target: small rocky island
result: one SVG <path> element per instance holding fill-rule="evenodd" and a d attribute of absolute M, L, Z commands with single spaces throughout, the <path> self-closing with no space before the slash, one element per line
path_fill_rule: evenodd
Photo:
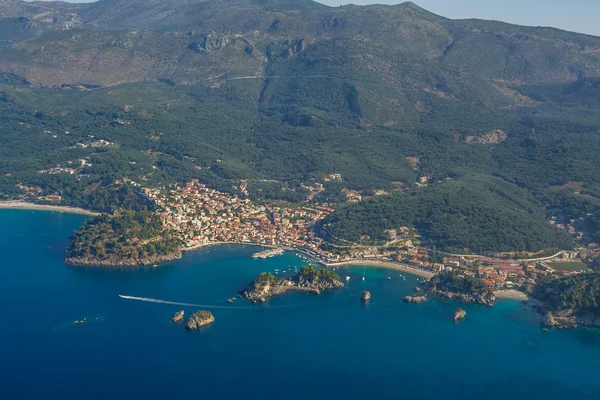
<path fill-rule="evenodd" d="M 66 265 L 93 267 L 133 267 L 159 264 L 168 261 L 181 258 L 181 243 L 169 234 L 163 226 L 159 215 L 149 212 L 122 211 L 111 215 L 105 214 L 89 219 L 82 227 L 75 231 L 71 237 L 65 260 Z"/>
<path fill-rule="evenodd" d="M 535 287 L 531 295 L 536 300 L 540 302 L 535 305 L 536 310 L 543 315 L 542 325 L 562 329 L 573 329 L 580 326 L 600 328 L 600 273 L 588 273 L 556 278 L 549 277 L 539 282 Z"/>
<path fill-rule="evenodd" d="M 402 300 L 407 303 L 412 303 L 419 304 L 427 301 L 428 300 L 426 296 L 404 296 Z"/>
<path fill-rule="evenodd" d="M 184 310 L 180 310 L 173 315 L 171 319 L 171 322 L 179 322 L 183 320 L 184 316 Z"/>
<path fill-rule="evenodd" d="M 286 293 L 293 290 L 310 292 L 315 294 L 319 294 L 323 291 L 344 288 L 345 285 L 341 282 L 339 276 L 333 272 L 324 268 L 316 268 L 312 267 L 302 267 L 298 273 L 289 280 L 284 279 L 280 279 L 270 273 L 263 272 L 246 287 L 241 293 L 242 296 L 253 303 L 260 303 L 265 302 L 268 298 Z"/>
<path fill-rule="evenodd" d="M 193 314 L 188 320 L 186 324 L 186 329 L 190 330 L 194 330 L 212 323 L 216 320 L 215 319 L 212 313 L 208 311 L 204 310 L 199 310 Z"/>
<path fill-rule="evenodd" d="M 466 311 L 461 308 L 456 308 L 455 312 L 453 317 L 454 321 L 460 321 L 465 319 L 467 314 Z"/>
<path fill-rule="evenodd" d="M 467 303 L 476 303 L 490 306 L 494 305 L 496 298 L 495 294 L 491 291 L 483 281 L 477 277 L 465 275 L 459 271 L 445 271 L 437 274 L 427 281 L 420 284 L 423 291 L 449 299 L 453 299 Z"/>

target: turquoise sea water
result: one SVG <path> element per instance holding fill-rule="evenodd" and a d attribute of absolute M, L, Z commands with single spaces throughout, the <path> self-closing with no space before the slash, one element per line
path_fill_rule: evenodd
<path fill-rule="evenodd" d="M 501 301 L 493 308 L 466 304 L 467 320 L 457 325 L 451 319 L 456 303 L 436 301 L 414 306 L 399 301 L 418 283 L 416 277 L 389 270 L 353 267 L 339 272 L 352 277 L 347 290 L 319 296 L 297 293 L 274 299 L 265 305 L 251 305 L 239 299 L 231 308 L 226 301 L 261 271 L 283 270 L 307 263 L 293 254 L 260 261 L 249 258 L 256 248 L 233 246 L 213 248 L 185 254 L 182 260 L 161 267 L 126 271 L 69 268 L 62 261 L 69 234 L 81 224 L 85 217 L 60 213 L 0 210 L 0 390 L 0 399 L 44 399 L 84 397 L 88 399 L 245 398 L 329 399 L 334 398 L 456 399 L 600 399 L 600 333 L 592 331 L 542 332 L 536 314 L 525 311 L 517 301 Z M 185 307 L 120 299 L 118 294 L 223 307 L 211 309 L 217 322 L 201 331 L 187 332 L 182 326 L 168 322 L 172 314 L 183 307 L 188 315 L 200 307 Z M 372 300 L 365 306 L 358 298 L 363 289 L 371 290 Z M 90 322 L 72 324 L 85 318 Z"/>

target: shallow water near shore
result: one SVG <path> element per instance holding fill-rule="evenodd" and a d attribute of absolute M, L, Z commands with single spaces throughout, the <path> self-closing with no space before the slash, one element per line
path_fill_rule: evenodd
<path fill-rule="evenodd" d="M 295 292 L 256 306 L 240 300 L 230 305 L 226 301 L 263 270 L 288 274 L 308 262 L 291 253 L 264 260 L 251 259 L 256 247 L 220 246 L 184 254 L 182 259 L 161 267 L 130 270 L 73 269 L 62 264 L 69 235 L 86 219 L 82 216 L 55 212 L 0 210 L 0 310 L 0 392 L 5 399 L 112 398 L 257 398 L 320 399 L 341 398 L 474 399 L 600 399 L 599 381 L 600 335 L 597 331 L 542 332 L 537 315 L 513 300 L 500 300 L 494 308 L 475 305 L 459 305 L 469 313 L 465 321 L 456 325 L 451 317 L 458 303 L 434 300 L 419 305 L 402 303 L 401 299 L 422 279 L 399 271 L 374 268 L 350 267 L 336 270 L 342 277 L 351 276 L 346 290 L 316 296 Z M 169 323 L 172 313 L 183 308 L 188 316 L 199 308 L 123 299 L 119 295 L 214 306 L 215 323 L 197 332 L 187 332 L 182 325 Z M 366 305 L 359 300 L 361 290 L 371 290 L 372 298 Z"/>

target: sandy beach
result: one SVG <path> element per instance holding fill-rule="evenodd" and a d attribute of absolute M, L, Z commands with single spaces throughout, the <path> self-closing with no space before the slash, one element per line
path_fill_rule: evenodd
<path fill-rule="evenodd" d="M 493 292 L 498 298 L 502 298 L 520 300 L 526 301 L 530 299 L 529 298 L 525 293 L 515 290 L 497 290 Z"/>
<path fill-rule="evenodd" d="M 422 277 L 430 278 L 435 275 L 431 272 L 430 272 L 414 268 L 407 265 L 393 262 L 382 261 L 376 260 L 369 260 L 364 259 L 360 260 L 354 260 L 345 262 L 337 263 L 333 263 L 325 264 L 327 268 L 349 266 L 354 266 L 375 267 L 392 269 L 405 272 Z"/>
<path fill-rule="evenodd" d="M 21 201 L 0 201 L 0 209 L 32 210 L 49 211 L 56 211 L 60 212 L 77 214 L 95 216 L 100 214 L 98 213 L 83 209 L 74 207 L 53 205 L 48 205 L 38 204 Z"/>
<path fill-rule="evenodd" d="M 311 259 L 315 262 L 328 268 L 350 266 L 374 267 L 392 269 L 427 278 L 431 278 L 434 274 L 430 272 L 414 268 L 407 265 L 389 261 L 371 260 L 365 259 L 348 261 L 337 263 L 326 263 L 304 251 L 297 249 L 282 247 L 284 250 L 296 253 L 301 254 Z M 181 251 L 189 252 L 197 250 L 202 248 L 223 245 L 229 245 L 254 246 L 266 248 L 276 248 L 276 246 L 255 243 L 237 242 L 213 242 L 209 243 L 204 243 L 189 247 L 182 247 Z"/>

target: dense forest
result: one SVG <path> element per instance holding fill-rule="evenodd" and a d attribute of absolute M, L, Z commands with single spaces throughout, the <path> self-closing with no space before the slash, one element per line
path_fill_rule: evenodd
<path fill-rule="evenodd" d="M 130 266 L 149 265 L 181 256 L 180 242 L 165 231 L 157 214 L 145 211 L 139 212 L 125 211 L 112 215 L 104 214 L 93 218 L 86 221 L 83 226 L 73 233 L 70 245 L 67 251 L 67 263 L 72 265 L 97 266 Z"/>
<path fill-rule="evenodd" d="M 359 203 L 340 208 L 324 220 L 321 230 L 323 235 L 332 239 L 358 242 L 368 236 L 367 243 L 384 244 L 389 238 L 386 230 L 399 228 L 403 226 L 414 226 L 422 237 L 423 244 L 431 243 L 444 250 L 453 252 L 520 251 L 536 251 L 549 248 L 567 248 L 573 245 L 569 236 L 546 223 L 544 207 L 524 190 L 497 178 L 486 176 L 474 176 L 457 180 L 450 180 L 428 187 L 393 193 L 385 196 L 377 196 Z"/>
<path fill-rule="evenodd" d="M 555 277 L 549 277 L 537 284 L 531 296 L 544 302 L 544 306 L 548 311 L 557 312 L 572 310 L 575 315 L 585 316 L 591 314 L 596 316 L 600 316 L 600 274 L 596 273 L 589 273 L 557 278 Z"/>

